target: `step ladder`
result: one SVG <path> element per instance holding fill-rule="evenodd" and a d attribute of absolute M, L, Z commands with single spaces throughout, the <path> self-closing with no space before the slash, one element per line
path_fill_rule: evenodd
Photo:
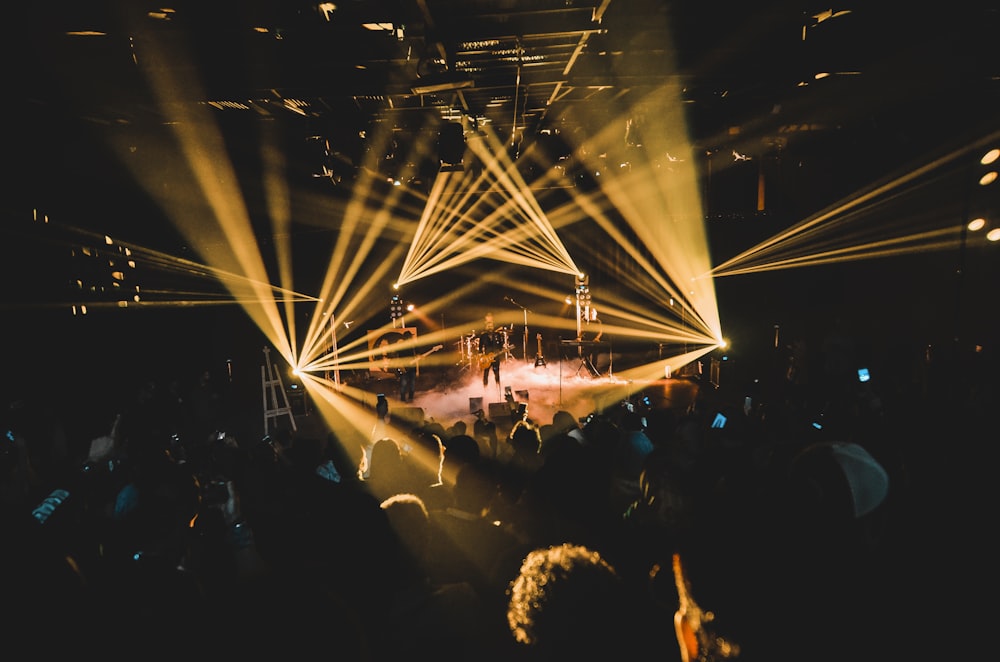
<path fill-rule="evenodd" d="M 263 349 L 266 364 L 261 366 L 261 374 L 264 418 L 264 433 L 269 434 L 272 420 L 284 415 L 288 416 L 293 431 L 297 431 L 297 427 L 287 395 L 282 382 L 278 366 L 273 364 L 270 359 L 270 348 L 266 346 Z"/>

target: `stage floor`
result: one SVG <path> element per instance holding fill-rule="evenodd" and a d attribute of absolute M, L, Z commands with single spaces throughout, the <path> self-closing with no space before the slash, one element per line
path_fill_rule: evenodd
<path fill-rule="evenodd" d="M 483 388 L 481 371 L 467 369 L 424 369 L 417 378 L 413 402 L 403 402 L 399 400 L 398 381 L 394 378 L 353 380 L 353 396 L 361 395 L 365 409 L 371 410 L 372 423 L 353 421 L 332 429 L 315 407 L 303 404 L 292 407 L 298 436 L 326 436 L 331 431 L 342 446 L 351 466 L 358 466 L 362 446 L 371 441 L 375 419 L 374 407 L 377 393 L 384 393 L 389 401 L 390 429 L 399 437 L 405 436 L 410 428 L 434 421 L 447 429 L 460 420 L 465 422 L 468 430 L 472 430 L 477 419 L 476 410 L 480 408 L 495 425 L 501 441 L 509 432 L 512 424 L 509 405 L 505 398 L 505 389 L 509 386 L 515 403 L 525 405 L 528 419 L 539 425 L 550 424 L 557 410 L 569 411 L 578 421 L 592 414 L 606 412 L 627 400 L 635 402 L 647 396 L 651 407 L 672 409 L 681 412 L 696 400 L 703 387 L 699 379 L 654 377 L 640 378 L 605 373 L 595 377 L 588 371 L 578 369 L 579 361 L 553 361 L 540 366 L 513 359 L 502 363 L 500 386 L 495 385 L 491 372 L 488 386 Z"/>
<path fill-rule="evenodd" d="M 390 410 L 398 416 L 431 418 L 447 426 L 459 419 L 474 422 L 476 409 L 482 409 L 491 420 L 509 412 L 505 391 L 509 387 L 515 402 L 525 404 L 528 417 L 539 424 L 548 424 L 557 410 L 567 410 L 578 419 L 614 406 L 625 400 L 649 397 L 652 407 L 685 410 L 698 396 L 700 383 L 697 379 L 677 378 L 666 379 L 662 376 L 627 374 L 605 373 L 595 377 L 587 370 L 581 368 L 579 360 L 550 361 L 543 365 L 512 359 L 501 364 L 500 385 L 496 384 L 491 372 L 488 386 L 483 388 L 481 371 L 467 368 L 445 371 L 429 369 L 417 376 L 414 401 L 403 403 L 398 399 L 398 382 L 394 379 L 372 380 L 363 387 L 373 393 L 385 393 L 390 403 Z"/>

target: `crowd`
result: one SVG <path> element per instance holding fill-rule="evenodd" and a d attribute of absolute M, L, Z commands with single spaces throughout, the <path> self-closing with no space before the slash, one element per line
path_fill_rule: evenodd
<path fill-rule="evenodd" d="M 953 597 L 948 578 L 969 579 L 973 571 L 944 569 L 960 531 L 946 511 L 961 506 L 945 454 L 974 446 L 969 435 L 988 410 L 980 391 L 966 409 L 949 399 L 945 416 L 924 393 L 898 384 L 882 393 L 871 383 L 823 393 L 823 407 L 805 406 L 791 382 L 751 402 L 727 401 L 709 387 L 686 409 L 654 408 L 638 397 L 579 421 L 563 410 L 544 422 L 521 415 L 499 440 L 481 415 L 473 425 L 417 421 L 401 439 L 376 424 L 362 471 L 341 445 L 335 429 L 318 436 L 283 428 L 268 436 L 252 436 L 203 380 L 188 391 L 150 381 L 140 385 L 99 434 L 77 429 L 57 404 L 35 396 L 5 402 L 0 492 L 5 636 L 40 654 L 72 643 L 111 656 L 280 654 L 289 659 L 321 654 L 336 659 L 378 662 L 425 655 L 440 660 L 654 659 L 659 660 L 896 660 L 954 643 L 937 609 Z"/>

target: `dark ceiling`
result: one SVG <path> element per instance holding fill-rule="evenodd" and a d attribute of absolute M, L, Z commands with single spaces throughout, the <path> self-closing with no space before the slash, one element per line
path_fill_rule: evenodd
<path fill-rule="evenodd" d="M 417 133 L 438 133 L 442 121 L 461 122 L 466 132 L 489 126 L 517 152 L 543 132 L 579 135 L 618 125 L 623 146 L 656 123 L 658 108 L 645 100 L 666 85 L 680 94 L 695 151 L 732 150 L 754 156 L 834 142 L 879 153 L 924 151 L 931 144 L 995 119 L 1000 71 L 997 44 L 998 12 L 993 3 L 951 3 L 922 10 L 909 3 L 859 3 L 856 8 L 837 8 L 791 0 L 727 3 L 638 0 L 340 0 L 325 6 L 299 0 L 179 0 L 168 7 L 133 1 L 56 2 L 30 4 L 14 25 L 27 48 L 18 54 L 8 103 L 31 120 L 27 149 L 80 130 L 140 133 L 178 121 L 185 105 L 209 108 L 224 128 L 269 121 L 282 123 L 304 158 L 317 151 L 309 137 L 326 139 L 343 183 L 362 162 L 367 145 L 359 133 L 391 128 L 399 144 L 409 144 Z M 158 98 L 149 82 L 167 75 L 180 83 Z M 297 162 L 307 176 L 318 168 L 315 162 Z"/>
<path fill-rule="evenodd" d="M 172 185 L 167 176 L 179 155 L 162 151 L 163 138 L 205 119 L 220 128 L 252 209 L 259 188 L 261 129 L 282 136 L 291 196 L 302 190 L 343 203 L 360 168 L 373 168 L 393 177 L 410 164 L 424 177 L 434 177 L 440 162 L 433 146 L 445 122 L 459 123 L 468 137 L 485 128 L 496 132 L 516 159 L 545 136 L 552 159 L 580 149 L 580 140 L 603 132 L 610 150 L 628 151 L 646 135 L 676 131 L 676 114 L 656 103 L 666 89 L 681 103 L 688 141 L 702 177 L 743 157 L 797 171 L 788 181 L 797 203 L 786 207 L 790 223 L 908 162 L 998 131 L 1000 91 L 1000 13 L 995 2 L 952 2 L 921 6 L 910 2 L 863 2 L 833 6 L 798 0 L 718 3 L 669 0 L 342 0 L 323 6 L 301 0 L 178 0 L 167 7 L 135 0 L 53 0 L 6 8 L 10 51 L 6 84 L 10 227 L 37 212 L 103 232 L 129 224 L 123 235 L 136 242 L 171 223 L 155 199 Z M 756 182 L 717 187 L 705 215 L 755 215 Z M 161 191 L 139 191 L 132 172 L 139 167 L 162 169 Z M 31 306 L 38 292 L 20 293 L 24 270 L 11 267 L 6 302 L 18 296 Z M 413 165 L 398 156 L 423 139 L 427 145 Z M 727 229 L 741 249 L 763 238 Z M 7 257 L 27 259 L 16 243 L 4 238 Z M 770 194 L 768 209 L 781 200 Z"/>
<path fill-rule="evenodd" d="M 158 187 L 182 190 L 168 175 L 185 158 L 172 139 L 195 122 L 219 126 L 252 215 L 268 216 L 260 179 L 262 134 L 280 135 L 291 198 L 301 189 L 345 202 L 360 169 L 427 185 L 441 166 L 443 128 L 460 126 L 466 138 L 494 131 L 516 160 L 542 142 L 549 159 L 565 159 L 578 186 L 589 176 L 576 156 L 586 141 L 599 134 L 609 163 L 625 161 L 646 136 L 677 133 L 679 114 L 687 126 L 681 137 L 713 190 L 704 196 L 706 219 L 758 214 L 756 165 L 739 174 L 740 157 L 772 169 L 766 210 L 796 221 L 906 163 L 996 131 L 1000 93 L 1000 51 L 996 46 L 1000 11 L 991 3 L 957 2 L 924 11 L 905 3 L 867 3 L 834 9 L 799 0 L 729 3 L 639 0 L 342 0 L 324 6 L 302 0 L 181 0 L 166 7 L 130 0 L 28 3 L 12 21 L 25 47 L 15 55 L 7 90 L 15 158 L 13 200 L 100 230 L 146 241 L 162 213 L 155 190 L 138 193 L 150 210 L 140 224 L 134 207 L 135 169 L 151 167 L 162 171 Z M 731 231 L 725 239 L 749 244 L 762 238 Z M 256 227 L 270 233 L 269 220 Z"/>

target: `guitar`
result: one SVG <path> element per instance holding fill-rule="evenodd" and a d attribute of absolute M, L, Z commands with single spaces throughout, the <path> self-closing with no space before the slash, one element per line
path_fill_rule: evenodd
<path fill-rule="evenodd" d="M 428 356 L 433 353 L 442 349 L 444 344 L 438 344 L 429 350 L 419 355 L 412 360 L 411 364 L 416 364 L 419 360 Z"/>
<path fill-rule="evenodd" d="M 538 367 L 540 366 L 545 367 L 546 365 L 542 350 L 542 336 L 539 332 L 537 335 L 536 333 L 537 345 L 537 351 L 535 360 L 534 367 Z"/>
<path fill-rule="evenodd" d="M 410 362 L 409 360 L 408 366 L 417 365 L 420 360 L 439 350 L 443 348 L 443 344 L 438 344 L 427 351 L 414 357 Z M 405 368 L 401 367 L 397 368 L 397 372 L 401 374 L 407 369 Z M 419 371 L 419 365 L 418 368 Z"/>
<path fill-rule="evenodd" d="M 487 352 L 479 355 L 478 363 L 481 370 L 487 369 L 493 362 L 497 356 L 499 352 Z"/>

